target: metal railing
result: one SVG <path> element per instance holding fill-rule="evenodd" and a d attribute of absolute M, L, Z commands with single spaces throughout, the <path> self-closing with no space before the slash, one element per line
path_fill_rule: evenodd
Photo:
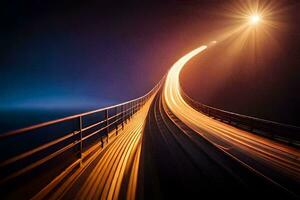
<path fill-rule="evenodd" d="M 154 88 L 142 97 L 116 105 L 51 121 L 32 126 L 9 132 L 0 135 L 0 191 L 2 194 L 6 190 L 19 185 L 24 185 L 26 182 L 34 180 L 31 177 L 44 176 L 40 178 L 49 181 L 53 179 L 68 167 L 75 164 L 80 166 L 83 158 L 83 154 L 91 147 L 98 143 L 101 149 L 108 141 L 110 133 L 118 134 L 119 130 L 124 129 L 124 125 L 148 100 L 152 95 L 158 91 L 163 81 L 163 78 Z M 37 187 L 43 188 L 43 183 L 37 182 Z M 45 181 L 44 186 L 48 183 Z"/>
<path fill-rule="evenodd" d="M 271 139 L 286 143 L 294 146 L 299 147 L 300 143 L 300 127 L 295 126 L 262 119 L 244 115 L 231 112 L 212 107 L 198 102 L 194 100 L 190 97 L 181 89 L 181 94 L 184 100 L 191 106 L 197 110 L 210 117 L 215 118 L 233 126 L 252 132 L 256 134 L 262 135 Z"/>

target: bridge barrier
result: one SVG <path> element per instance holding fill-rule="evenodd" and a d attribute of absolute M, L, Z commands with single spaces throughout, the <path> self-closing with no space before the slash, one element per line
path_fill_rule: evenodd
<path fill-rule="evenodd" d="M 0 134 L 0 194 L 9 194 L 13 191 L 17 191 L 24 190 L 22 198 L 29 198 L 35 193 L 43 188 L 52 180 L 67 169 L 72 170 L 80 165 L 85 158 L 94 151 L 87 151 L 99 143 L 99 149 L 108 143 L 109 133 L 118 134 L 120 130 L 124 129 L 124 126 L 132 117 L 149 99 L 153 94 L 157 92 L 163 82 L 163 78 L 153 89 L 143 96 L 123 103 L 79 114 L 47 122 L 5 133 Z M 26 188 L 27 183 L 31 182 L 30 188 Z"/>
<path fill-rule="evenodd" d="M 231 125 L 263 136 L 278 141 L 288 144 L 292 146 L 299 147 L 300 145 L 300 127 L 295 126 L 262 119 L 244 115 L 231 112 L 212 107 L 201 103 L 196 101 L 187 95 L 181 88 L 180 93 L 184 100 L 191 106 L 195 109 L 210 117 L 214 118 L 223 122 Z"/>

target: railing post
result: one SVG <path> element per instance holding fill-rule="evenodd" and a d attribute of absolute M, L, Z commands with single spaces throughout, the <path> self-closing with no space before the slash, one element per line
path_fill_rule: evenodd
<path fill-rule="evenodd" d="M 127 125 L 128 116 L 129 118 L 128 113 L 128 108 L 130 103 L 127 103 L 125 107 L 125 112 L 126 116 L 125 117 L 125 122 Z"/>
<path fill-rule="evenodd" d="M 135 108 L 137 108 L 135 106 L 136 102 L 132 102 L 133 106 L 132 107 L 132 116 L 133 116 L 135 112 Z"/>
<path fill-rule="evenodd" d="M 131 119 L 133 115 L 134 106 L 134 102 L 131 102 Z"/>
<path fill-rule="evenodd" d="M 129 120 L 131 120 L 132 114 L 132 102 L 130 102 L 129 105 Z"/>
<path fill-rule="evenodd" d="M 136 102 L 133 102 L 132 113 L 132 117 L 134 115 L 136 107 Z"/>
<path fill-rule="evenodd" d="M 124 117 L 125 113 L 124 115 L 125 108 L 124 110 L 124 103 L 122 106 L 122 131 L 124 128 Z"/>
<path fill-rule="evenodd" d="M 127 111 L 128 109 L 127 113 L 128 111 L 128 122 L 131 118 L 131 101 L 128 105 Z"/>
<path fill-rule="evenodd" d="M 108 141 L 109 128 L 109 124 L 108 117 L 109 119 L 108 113 L 108 109 L 106 109 L 105 112 L 106 126 L 106 131 L 107 143 Z"/>
<path fill-rule="evenodd" d="M 115 116 L 116 114 L 115 123 L 116 123 L 115 126 L 116 132 L 116 136 L 118 133 L 118 126 L 119 120 L 118 122 L 119 116 L 117 116 L 118 114 L 118 106 L 116 106 L 115 109 Z"/>
<path fill-rule="evenodd" d="M 82 140 L 83 136 L 82 138 L 82 127 L 83 129 L 82 124 L 82 116 L 79 116 L 79 129 L 80 133 L 79 131 L 80 135 L 80 152 L 79 152 L 80 166 L 82 163 L 82 153 L 83 149 Z"/>

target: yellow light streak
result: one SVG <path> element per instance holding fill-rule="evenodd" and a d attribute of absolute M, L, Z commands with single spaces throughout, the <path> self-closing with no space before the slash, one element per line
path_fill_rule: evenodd
<path fill-rule="evenodd" d="M 248 132 L 218 121 L 211 118 L 199 112 L 187 104 L 181 95 L 181 89 L 179 79 L 180 73 L 188 61 L 211 46 L 204 45 L 188 53 L 177 61 L 168 72 L 163 92 L 163 100 L 167 108 L 180 120 L 200 135 L 208 140 L 218 148 L 232 156 L 231 149 L 233 149 L 253 158 L 270 166 L 276 166 L 276 168 L 283 171 L 292 178 L 300 178 L 300 162 L 296 159 L 300 157 L 300 153 L 294 149 L 274 141 Z"/>

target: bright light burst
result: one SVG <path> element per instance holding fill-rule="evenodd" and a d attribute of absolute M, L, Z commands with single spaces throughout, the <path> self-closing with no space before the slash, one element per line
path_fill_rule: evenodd
<path fill-rule="evenodd" d="M 249 20 L 250 24 L 254 25 L 258 24 L 261 19 L 261 16 L 256 14 L 257 15 L 251 15 L 249 18 Z"/>
<path fill-rule="evenodd" d="M 229 70 L 240 70 L 254 77 L 259 70 L 265 70 L 265 68 L 272 65 L 267 64 L 272 62 L 282 53 L 285 40 L 285 35 L 283 34 L 289 30 L 290 25 L 288 21 L 290 6 L 280 1 L 248 0 L 238 0 L 236 1 L 229 1 L 220 8 L 216 8 L 219 12 L 221 22 L 224 24 L 214 38 L 222 48 L 217 48 L 216 52 L 222 49 L 222 56 L 219 57 L 216 65 L 221 65 L 220 70 L 219 80 L 225 81 L 230 75 Z M 213 46 L 212 42 L 208 47 Z"/>
<path fill-rule="evenodd" d="M 288 6 L 280 1 L 245 0 L 239 0 L 241 1 L 230 2 L 223 7 L 224 11 L 222 14 L 227 24 L 227 28 L 223 29 L 221 34 L 216 38 L 219 42 L 228 41 L 229 47 L 227 59 L 229 59 L 230 55 L 242 53 L 249 54 L 250 59 L 254 60 L 254 57 L 261 56 L 261 57 L 272 50 L 272 55 L 275 55 L 281 49 L 279 41 L 280 33 L 284 30 L 286 30 L 288 26 L 285 22 L 285 18 L 288 14 Z"/>

